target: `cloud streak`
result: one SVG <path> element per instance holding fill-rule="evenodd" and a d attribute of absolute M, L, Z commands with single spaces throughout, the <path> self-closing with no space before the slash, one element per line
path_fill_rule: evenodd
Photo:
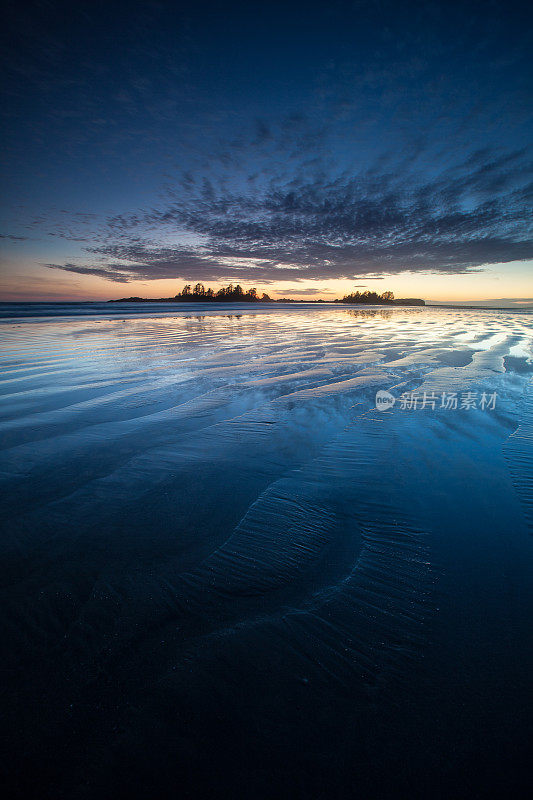
<path fill-rule="evenodd" d="M 266 169 L 258 175 L 258 185 L 244 189 L 231 188 L 220 174 L 205 174 L 200 178 L 186 175 L 172 192 L 172 200 L 160 207 L 109 218 L 96 244 L 87 248 L 84 263 L 47 264 L 52 268 L 104 277 L 118 282 L 175 278 L 207 280 L 232 279 L 260 283 L 366 277 L 411 272 L 463 274 L 491 264 L 533 258 L 533 238 L 531 234 L 531 165 L 523 151 L 496 154 L 488 150 L 477 150 L 456 164 L 449 164 L 429 181 L 424 173 L 405 169 L 403 155 L 383 170 L 384 159 L 358 174 L 331 171 L 321 160 L 311 177 L 307 168 L 267 177 Z M 257 125 L 258 139 L 271 141 L 270 127 Z M 185 246 L 179 238 L 191 237 L 198 243 Z M 161 246 L 158 241 L 176 238 L 177 244 Z"/>

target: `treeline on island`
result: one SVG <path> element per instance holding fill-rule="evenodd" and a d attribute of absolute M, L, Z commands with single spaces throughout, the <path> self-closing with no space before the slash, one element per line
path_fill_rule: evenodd
<path fill-rule="evenodd" d="M 334 302 L 361 304 L 392 304 L 394 301 L 394 294 L 390 291 L 383 292 L 381 295 L 375 292 L 368 291 L 362 292 L 357 291 L 348 295 L 346 295 L 341 299 L 336 299 Z"/>
<path fill-rule="evenodd" d="M 198 283 L 192 288 L 190 284 L 185 285 L 182 291 L 173 297 L 152 299 L 137 297 L 122 298 L 111 302 L 208 302 L 212 301 L 221 302 L 277 302 L 264 293 L 259 298 L 256 288 L 252 288 L 246 291 L 239 285 L 230 284 L 226 287 L 222 287 L 216 291 L 211 288 L 205 288 L 204 284 Z"/>
<path fill-rule="evenodd" d="M 137 297 L 130 297 L 113 300 L 109 302 L 247 302 L 310 303 L 324 303 L 324 300 L 296 300 L 288 298 L 273 299 L 267 294 L 263 292 L 260 298 L 255 287 L 245 291 L 239 284 L 235 285 L 230 284 L 217 290 L 207 288 L 201 283 L 197 283 L 193 288 L 190 284 L 185 285 L 182 291 L 173 297 L 152 299 Z M 362 292 L 357 291 L 342 298 L 331 301 L 337 303 L 383 305 L 425 305 L 424 300 L 415 298 L 401 299 L 395 299 L 393 292 L 387 291 L 380 294 L 369 291 Z"/>
<path fill-rule="evenodd" d="M 335 303 L 361 304 L 382 305 L 425 305 L 425 301 L 418 298 L 413 298 L 395 299 L 393 292 L 387 290 L 381 294 L 370 291 L 360 292 L 358 291 L 345 296 L 341 299 L 334 300 Z"/>
<path fill-rule="evenodd" d="M 206 289 L 202 283 L 197 283 L 193 288 L 189 285 L 185 285 L 181 293 L 175 296 L 172 300 L 179 301 L 200 301 L 248 302 L 271 301 L 271 298 L 264 293 L 260 299 L 255 288 L 251 288 L 246 291 L 238 284 L 236 285 L 230 284 L 226 287 L 222 287 L 216 291 L 211 288 Z"/>

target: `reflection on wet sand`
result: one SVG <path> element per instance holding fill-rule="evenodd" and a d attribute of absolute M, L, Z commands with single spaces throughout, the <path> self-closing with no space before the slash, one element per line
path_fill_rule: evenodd
<path fill-rule="evenodd" d="M 469 708 L 462 735 L 481 724 L 479 712 L 460 692 L 485 666 L 478 656 L 489 648 L 493 662 L 484 678 L 483 702 L 492 703 L 494 748 L 506 713 L 494 699 L 492 676 L 500 670 L 516 691 L 506 698 L 510 708 L 520 695 L 524 661 L 519 640 L 502 645 L 502 616 L 526 631 L 526 604 L 517 611 L 511 596 L 525 588 L 530 544 L 526 534 L 531 508 L 531 316 L 513 312 L 282 306 L 249 310 L 194 309 L 95 316 L 2 320 L 0 428 L 2 491 L 2 640 L 7 644 L 3 668 L 8 720 L 14 737 L 13 767 L 21 792 L 38 779 L 44 795 L 100 797 L 119 789 L 135 796 L 150 788 L 171 797 L 178 781 L 186 793 L 211 790 L 220 779 L 229 793 L 247 788 L 268 797 L 288 786 L 295 796 L 311 796 L 318 769 L 339 796 L 376 785 L 385 796 L 417 769 L 439 770 L 457 742 L 459 714 L 441 719 L 440 748 L 427 751 L 417 739 L 426 719 L 458 704 Z M 494 408 L 434 406 L 408 411 L 397 402 L 385 412 L 375 408 L 378 389 L 398 397 L 406 393 L 496 394 Z M 407 732 L 399 765 L 383 728 Z M 465 619 L 478 627 L 469 647 L 460 639 Z M 461 653 L 461 677 L 446 659 Z"/>

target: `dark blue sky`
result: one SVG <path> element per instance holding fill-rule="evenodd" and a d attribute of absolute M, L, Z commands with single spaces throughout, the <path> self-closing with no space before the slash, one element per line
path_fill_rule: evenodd
<path fill-rule="evenodd" d="M 4 297 L 102 297 L 129 294 L 166 295 L 182 280 L 215 284 L 232 279 L 272 291 L 325 297 L 356 285 L 391 288 L 401 294 L 419 286 L 436 299 L 532 297 L 533 243 L 531 233 L 531 11 L 522 3 L 393 3 L 385 2 L 210 4 L 91 2 L 44 2 L 9 3 L 2 35 L 5 83 L 2 227 Z"/>

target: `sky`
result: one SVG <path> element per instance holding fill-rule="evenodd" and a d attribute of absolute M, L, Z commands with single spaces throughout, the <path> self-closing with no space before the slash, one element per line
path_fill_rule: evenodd
<path fill-rule="evenodd" d="M 231 282 L 279 297 L 332 299 L 356 290 L 393 291 L 397 297 L 423 297 L 428 302 L 468 302 L 515 306 L 533 303 L 531 36 L 533 13 L 524 2 L 292 2 L 245 3 L 8 1 L 0 36 L 3 81 L 0 249 L 0 298 L 4 300 L 103 300 L 128 296 L 163 297 L 175 295 L 186 282 L 217 286 Z"/>

